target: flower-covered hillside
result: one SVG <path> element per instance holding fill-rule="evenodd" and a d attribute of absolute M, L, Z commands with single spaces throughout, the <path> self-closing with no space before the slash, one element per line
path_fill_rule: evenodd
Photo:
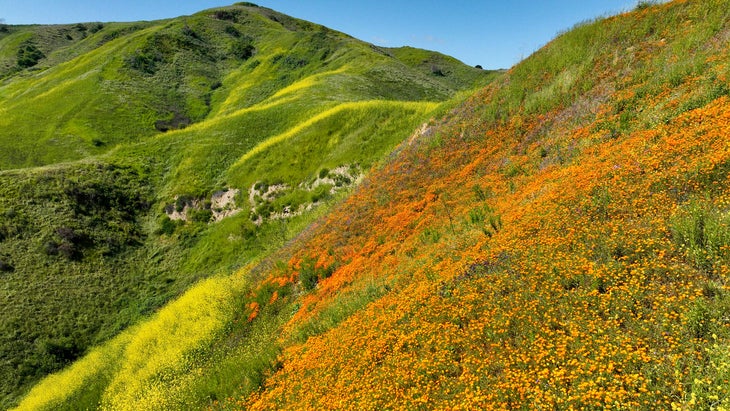
<path fill-rule="evenodd" d="M 719 409 L 730 406 L 730 289 L 730 88 L 728 83 L 730 40 L 728 1 L 677 1 L 664 5 L 639 7 L 632 13 L 582 25 L 561 36 L 454 111 L 402 145 L 397 155 L 308 236 L 285 269 L 274 270 L 280 285 L 302 292 L 299 309 L 284 327 L 278 364 L 260 392 L 221 402 L 216 407 L 262 409 L 541 409 Z M 262 308 L 256 304 L 251 321 Z"/>

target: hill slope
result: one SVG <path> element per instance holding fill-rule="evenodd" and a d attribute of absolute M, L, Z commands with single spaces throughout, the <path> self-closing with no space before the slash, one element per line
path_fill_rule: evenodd
<path fill-rule="evenodd" d="M 346 193 L 399 142 L 461 92 L 488 82 L 493 73 L 473 69 L 433 52 L 415 51 L 421 60 L 438 59 L 440 73 L 424 70 L 420 61 L 398 59 L 397 50 L 381 50 L 346 35 L 263 8 L 243 3 L 170 20 L 139 23 L 89 23 L 66 26 L 3 26 L 0 34 L 0 173 L 0 392 L 3 407 L 13 406 L 27 389 L 45 375 L 61 368 L 146 317 L 202 279 L 236 270 L 285 243 Z"/>
<path fill-rule="evenodd" d="M 730 173 L 728 55 L 730 4 L 726 1 L 681 1 L 651 7 L 644 3 L 632 13 L 583 24 L 562 35 L 436 121 L 429 122 L 409 138 L 339 206 L 266 259 L 199 284 L 185 296 L 37 386 L 22 403 L 20 409 L 82 409 L 88 406 L 116 409 L 332 409 L 339 408 L 380 409 L 460 408 L 467 409 L 673 409 L 710 409 L 730 406 L 729 378 L 730 316 Z"/>
<path fill-rule="evenodd" d="M 0 163 L 1 169 L 35 166 L 76 159 L 104 152 L 120 143 L 141 141 L 162 131 L 179 128 L 261 103 L 275 101 L 274 95 L 292 85 L 321 87 L 321 93 L 329 93 L 334 85 L 353 91 L 358 100 L 380 99 L 397 100 L 442 100 L 465 85 L 476 81 L 482 73 L 453 60 L 441 59 L 439 75 L 418 70 L 404 70 L 403 63 L 381 50 L 321 26 L 291 18 L 264 8 L 237 6 L 203 12 L 188 17 L 152 23 L 114 24 L 79 24 L 71 26 L 8 26 L 0 35 L 5 79 L 0 87 L 0 97 L 3 101 L 0 140 L 4 148 Z M 353 100 L 352 96 L 331 92 L 319 104 Z M 28 53 L 42 58 L 28 62 Z M 336 77 L 338 82 L 321 80 Z M 458 75 L 444 75 L 458 70 Z"/>

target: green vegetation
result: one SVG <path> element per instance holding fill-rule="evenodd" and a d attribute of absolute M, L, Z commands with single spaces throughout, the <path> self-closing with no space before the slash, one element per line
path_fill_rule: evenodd
<path fill-rule="evenodd" d="M 163 369 L 167 376 L 199 366 L 210 379 L 179 381 L 176 386 L 190 388 L 183 400 L 200 405 L 237 391 L 240 378 L 247 378 L 249 390 L 256 390 L 279 351 L 271 340 L 294 307 L 266 308 L 258 315 L 270 318 L 270 324 L 246 325 L 247 310 L 236 311 L 256 284 L 256 274 L 238 270 L 259 261 L 285 244 L 350 192 L 353 185 L 417 127 L 462 93 L 489 82 L 494 74 L 466 67 L 459 62 L 434 53 L 411 50 L 412 54 L 438 60 L 443 74 L 438 76 L 413 63 L 332 30 L 245 2 L 177 19 L 135 23 L 89 23 L 55 26 L 4 26 L 0 33 L 0 313 L 0 408 L 12 407 L 45 375 L 66 368 L 67 372 L 39 387 L 42 396 L 27 403 L 32 409 L 47 400 L 53 409 L 85 409 L 105 403 L 153 404 L 153 398 L 131 400 L 127 388 L 157 381 Z M 190 288 L 218 294 L 218 322 L 204 323 L 202 311 L 188 310 L 189 317 L 175 314 L 192 301 Z M 197 321 L 203 329 L 184 344 L 148 345 L 162 333 L 181 332 Z M 232 214 L 219 218 L 211 195 L 231 189 L 240 192 L 227 208 Z M 241 349 L 237 336 L 222 346 L 210 344 L 235 331 L 257 342 Z M 147 364 L 147 377 L 139 378 L 142 361 L 160 356 L 168 360 Z M 180 296 L 176 306 L 161 307 Z M 176 219 L 174 212 L 185 213 L 185 220 Z M 238 360 L 251 365 L 238 369 Z"/>

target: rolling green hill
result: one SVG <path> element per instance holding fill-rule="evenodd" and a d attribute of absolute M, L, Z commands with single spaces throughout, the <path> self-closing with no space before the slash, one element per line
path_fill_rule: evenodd
<path fill-rule="evenodd" d="M 465 93 L 489 82 L 496 74 L 475 69 L 437 53 L 412 49 L 382 49 L 326 28 L 244 2 L 169 20 L 133 23 L 88 23 L 60 26 L 1 26 L 0 35 L 0 265 L 0 407 L 11 407 L 41 378 L 68 365 L 145 318 L 201 280 L 231 273 L 258 260 L 287 242 L 345 196 L 377 164 L 420 125 L 449 107 Z"/>

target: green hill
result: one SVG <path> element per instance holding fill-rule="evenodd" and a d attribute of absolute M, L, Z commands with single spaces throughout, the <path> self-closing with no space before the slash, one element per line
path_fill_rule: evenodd
<path fill-rule="evenodd" d="M 225 275 L 259 260 L 288 241 L 337 202 L 415 128 L 449 106 L 451 100 L 490 81 L 496 74 L 474 69 L 437 53 L 415 50 L 381 49 L 327 28 L 246 3 L 167 20 L 135 23 L 87 23 L 59 26 L 1 26 L 0 31 L 0 245 L 0 406 L 10 407 L 41 378 L 68 365 L 142 319 L 149 318 L 166 303 L 205 278 Z"/>

